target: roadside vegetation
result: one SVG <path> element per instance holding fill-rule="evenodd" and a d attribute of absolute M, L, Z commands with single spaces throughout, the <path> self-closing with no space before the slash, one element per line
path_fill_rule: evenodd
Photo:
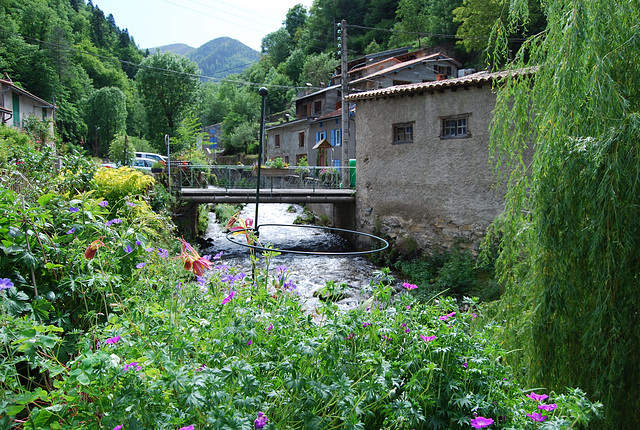
<path fill-rule="evenodd" d="M 155 183 L 137 170 L 97 168 L 90 160 L 70 153 L 62 158 L 61 170 L 33 168 L 54 160 L 47 150 L 37 147 L 17 131 L 2 135 L 0 168 L 3 182 L 0 194 L 0 342 L 3 360 L 0 382 L 0 427 L 23 429 L 215 429 L 348 428 L 359 429 L 574 428 L 598 419 L 601 407 L 577 388 L 555 391 L 521 384 L 518 373 L 505 363 L 506 352 L 494 336 L 500 327 L 484 316 L 483 306 L 471 298 L 461 303 L 449 297 L 421 304 L 420 286 L 405 282 L 402 293 L 396 295 L 388 271 L 371 284 L 370 298 L 354 311 L 342 312 L 328 299 L 314 314 L 305 313 L 296 294 L 295 279 L 289 279 L 287 268 L 277 264 L 277 253 L 255 255 L 256 273 L 246 274 L 224 264 L 224 255 L 204 256 L 175 234 L 169 217 L 152 209 Z M 326 289 L 328 295 L 339 292 L 339 284 Z"/>

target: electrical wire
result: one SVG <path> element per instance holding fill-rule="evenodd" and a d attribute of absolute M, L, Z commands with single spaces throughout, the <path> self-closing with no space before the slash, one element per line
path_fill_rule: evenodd
<path fill-rule="evenodd" d="M 199 74 L 194 74 L 168 69 L 161 68 L 132 62 L 127 60 L 123 60 L 115 57 L 110 57 L 74 48 L 69 46 L 56 44 L 51 42 L 44 41 L 2 29 L 0 31 L 7 34 L 21 37 L 26 40 L 30 40 L 39 44 L 85 55 L 89 55 L 104 60 L 124 64 L 141 69 L 147 69 L 163 73 L 167 75 L 178 75 L 201 79 L 209 80 L 220 83 L 226 82 L 240 85 L 273 88 L 293 89 L 297 90 L 308 89 L 322 89 L 321 87 L 295 86 L 279 85 L 253 82 L 238 80 L 234 80 Z"/>

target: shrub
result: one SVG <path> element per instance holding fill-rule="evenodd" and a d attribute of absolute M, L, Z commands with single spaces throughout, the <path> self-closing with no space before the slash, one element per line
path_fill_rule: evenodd
<path fill-rule="evenodd" d="M 124 204 L 124 200 L 126 196 L 145 195 L 155 183 L 154 177 L 145 174 L 138 170 L 125 167 L 116 169 L 108 168 L 99 168 L 95 175 L 96 190 L 97 194 L 113 204 L 115 208 Z"/>

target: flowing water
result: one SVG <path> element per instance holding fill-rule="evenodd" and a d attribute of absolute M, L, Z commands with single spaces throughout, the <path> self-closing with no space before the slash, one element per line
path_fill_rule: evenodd
<path fill-rule="evenodd" d="M 272 274 L 277 266 L 285 266 L 288 270 L 288 278 L 296 285 L 298 294 L 304 303 L 304 308 L 312 312 L 319 303 L 319 299 L 313 296 L 314 292 L 325 286 L 328 281 L 334 281 L 336 285 L 342 283 L 348 284 L 347 297 L 335 303 L 341 309 L 346 310 L 355 308 L 368 296 L 363 291 L 369 284 L 378 268 L 364 256 L 339 256 L 290 254 L 284 253 L 273 258 L 271 265 Z M 263 245 L 269 243 L 275 248 L 281 249 L 328 252 L 341 252 L 352 251 L 350 244 L 343 238 L 326 230 L 298 227 L 293 225 L 294 220 L 303 213 L 303 208 L 297 205 L 279 204 L 260 204 L 258 213 L 260 240 Z M 222 261 L 230 266 L 238 266 L 246 273 L 251 273 L 250 249 L 228 241 L 222 227 L 216 222 L 214 213 L 210 213 L 209 227 L 204 238 L 213 245 L 203 250 L 204 254 L 214 255 L 223 251 Z M 240 218 L 255 218 L 255 204 L 247 204 L 241 212 Z M 285 224 L 288 226 L 264 226 L 264 224 Z M 260 258 L 259 267 L 264 267 L 264 258 Z M 244 239 L 241 237 L 234 237 L 235 242 Z"/>

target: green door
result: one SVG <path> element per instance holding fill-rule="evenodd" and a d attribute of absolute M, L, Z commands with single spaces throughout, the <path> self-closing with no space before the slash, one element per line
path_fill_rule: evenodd
<path fill-rule="evenodd" d="M 12 94 L 13 106 L 13 125 L 16 127 L 20 127 L 20 102 L 19 95 L 14 93 Z"/>

